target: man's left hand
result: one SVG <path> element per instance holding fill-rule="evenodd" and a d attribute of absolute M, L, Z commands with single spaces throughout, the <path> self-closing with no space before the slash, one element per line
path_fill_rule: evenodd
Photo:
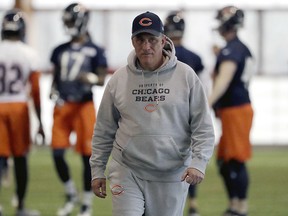
<path fill-rule="evenodd" d="M 181 181 L 185 181 L 184 180 L 189 184 L 194 185 L 201 183 L 204 178 L 205 175 L 201 172 L 198 170 L 194 168 L 190 167 L 189 169 L 188 167 L 182 176 Z"/>

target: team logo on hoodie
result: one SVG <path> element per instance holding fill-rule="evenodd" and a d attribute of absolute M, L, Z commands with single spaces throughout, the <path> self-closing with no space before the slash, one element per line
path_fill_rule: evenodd
<path fill-rule="evenodd" d="M 158 106 L 158 102 L 157 104 L 149 104 L 144 107 L 144 110 L 148 112 L 155 112 L 153 111 L 157 110 Z"/>
<path fill-rule="evenodd" d="M 135 97 L 135 102 L 146 102 L 150 103 L 144 106 L 144 110 L 148 112 L 152 112 L 156 110 L 159 102 L 162 102 L 166 100 L 166 97 L 169 93 L 170 95 L 170 89 L 166 88 L 163 87 L 163 84 L 159 84 L 159 86 L 156 82 L 155 84 L 150 84 L 140 85 L 139 88 L 135 89 L 132 90 L 132 95 L 136 96 Z"/>

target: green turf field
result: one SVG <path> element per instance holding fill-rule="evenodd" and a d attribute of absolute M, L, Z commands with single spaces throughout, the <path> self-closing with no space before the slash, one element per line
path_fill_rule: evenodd
<path fill-rule="evenodd" d="M 250 182 L 251 180 L 249 195 L 250 216 L 288 216 L 288 147 L 258 147 L 254 149 L 254 155 L 252 160 L 247 164 L 250 171 Z M 64 201 L 63 189 L 55 173 L 51 158 L 49 147 L 34 147 L 31 152 L 29 161 L 30 167 L 30 181 L 26 207 L 39 210 L 43 216 L 54 216 L 58 208 Z M 214 159 L 212 159 L 207 170 L 205 181 L 198 187 L 198 203 L 201 216 L 221 216 L 221 214 L 226 207 L 226 195 L 220 178 L 217 173 Z M 12 182 L 10 186 L 2 188 L 0 196 L 0 202 L 4 208 L 4 216 L 10 216 L 14 215 L 14 210 L 11 205 L 14 187 Z M 105 200 L 94 197 L 93 210 L 93 216 L 111 216 L 111 203 L 110 194 Z M 80 157 L 70 150 L 67 155 L 69 162 L 73 167 L 72 174 L 77 184 L 78 190 L 81 191 L 80 179 L 81 173 Z M 78 210 L 77 208 L 71 216 L 77 215 Z"/>

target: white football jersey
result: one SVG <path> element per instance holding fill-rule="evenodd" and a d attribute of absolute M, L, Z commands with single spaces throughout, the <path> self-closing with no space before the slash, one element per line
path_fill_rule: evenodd
<path fill-rule="evenodd" d="M 17 41 L 3 40 L 0 44 L 0 103 L 13 102 L 24 102 L 28 100 L 27 87 L 29 77 L 32 72 L 39 71 L 39 62 L 38 57 L 35 50 L 31 47 L 21 41 Z"/>

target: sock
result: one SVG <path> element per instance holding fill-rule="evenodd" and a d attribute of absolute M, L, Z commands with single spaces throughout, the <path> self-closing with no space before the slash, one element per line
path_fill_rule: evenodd
<path fill-rule="evenodd" d="M 86 211 L 87 210 L 91 209 L 93 195 L 92 191 L 84 191 L 83 194 L 83 198 L 81 207 L 80 212 L 82 213 Z"/>
<path fill-rule="evenodd" d="M 91 170 L 89 162 L 90 156 L 84 156 L 83 154 L 82 158 L 83 164 L 83 190 L 86 191 L 90 191 L 91 189 Z"/>
<path fill-rule="evenodd" d="M 64 183 L 65 191 L 66 194 L 73 195 L 77 194 L 77 192 L 74 182 L 72 180 L 68 180 L 68 181 Z"/>
<path fill-rule="evenodd" d="M 58 150 L 53 150 L 53 155 L 54 165 L 56 169 L 57 173 L 59 177 L 63 183 L 67 182 L 70 178 L 70 173 L 68 165 L 64 157 L 65 151 L 64 149 L 56 149 Z"/>
<path fill-rule="evenodd" d="M 235 190 L 234 183 L 235 173 L 232 168 L 229 162 L 222 162 L 218 164 L 220 165 L 219 167 L 220 173 L 223 179 L 227 194 L 230 199 L 237 197 L 237 192 Z"/>
<path fill-rule="evenodd" d="M 190 198 L 195 198 L 196 196 L 196 185 L 190 185 L 189 188 L 188 193 Z"/>
<path fill-rule="evenodd" d="M 14 166 L 16 182 L 16 192 L 18 200 L 18 208 L 19 210 L 24 208 L 24 201 L 26 193 L 28 181 L 28 170 L 27 159 L 25 156 L 21 156 L 19 157 L 14 157 L 14 162 L 15 166 Z"/>
<path fill-rule="evenodd" d="M 238 174 L 237 185 L 238 185 L 237 190 L 238 188 L 237 194 L 239 199 L 246 199 L 248 191 L 249 183 L 249 177 L 247 169 L 244 163 L 242 163 L 239 168 Z"/>
<path fill-rule="evenodd" d="M 91 191 L 85 191 L 83 194 L 82 206 L 83 205 L 85 205 L 90 207 L 92 204 L 93 192 Z"/>

